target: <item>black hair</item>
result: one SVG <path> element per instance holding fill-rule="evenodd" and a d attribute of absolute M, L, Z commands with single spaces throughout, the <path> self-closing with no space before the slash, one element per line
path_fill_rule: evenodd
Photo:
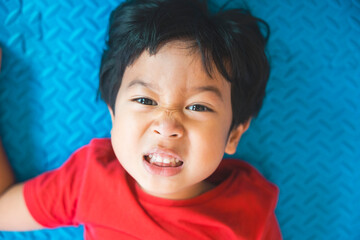
<path fill-rule="evenodd" d="M 230 130 L 257 115 L 262 105 L 270 70 L 269 63 L 265 51 L 265 47 L 270 33 L 268 24 L 264 21 L 251 15 L 249 10 L 242 9 L 220 10 L 213 14 L 209 12 L 207 0 L 128 0 L 123 3 L 112 12 L 110 17 L 108 37 L 101 61 L 99 90 L 102 98 L 115 114 L 115 102 L 125 69 L 130 65 L 145 51 L 154 54 L 166 43 L 177 40 L 190 41 L 200 52 L 205 69 L 210 76 L 213 71 L 212 66 L 216 66 L 220 74 L 231 83 L 231 98 L 233 118 Z"/>

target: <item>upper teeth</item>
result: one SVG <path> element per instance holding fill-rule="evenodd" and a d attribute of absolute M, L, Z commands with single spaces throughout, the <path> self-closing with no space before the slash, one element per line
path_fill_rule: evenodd
<path fill-rule="evenodd" d="M 180 160 L 175 158 L 169 157 L 164 157 L 157 154 L 151 154 L 149 155 L 150 161 L 150 163 L 158 162 L 159 163 L 164 163 L 168 164 L 171 163 L 179 163 L 180 161 Z"/>

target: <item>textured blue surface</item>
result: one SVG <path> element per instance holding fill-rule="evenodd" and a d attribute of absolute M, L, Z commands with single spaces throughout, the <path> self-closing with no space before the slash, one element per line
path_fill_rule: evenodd
<path fill-rule="evenodd" d="M 360 0 L 347 1 L 333 0 L 326 1 L 250 0 L 249 4 L 254 14 L 264 19 L 271 25 L 272 33 L 268 50 L 271 57 L 272 71 L 263 108 L 258 118 L 253 121 L 249 130 L 243 137 L 236 156 L 245 159 L 256 167 L 269 179 L 280 187 L 280 197 L 276 212 L 285 239 L 347 239 L 351 240 L 360 239 L 360 17 Z M 0 43 L 3 49 L 3 67 L 0 76 L 0 134 L 17 177 L 21 181 L 61 165 L 73 151 L 95 137 L 109 136 L 110 122 L 105 103 L 96 100 L 100 54 L 103 47 L 109 13 L 120 1 L 86 1 L 65 0 L 61 1 L 41 0 L 34 1 L 18 0 L 1 0 L 0 5 Z M 82 227 L 30 232 L 0 233 L 0 239 L 82 239 Z M 234 0 L 229 7 L 236 7 L 240 1 Z"/>

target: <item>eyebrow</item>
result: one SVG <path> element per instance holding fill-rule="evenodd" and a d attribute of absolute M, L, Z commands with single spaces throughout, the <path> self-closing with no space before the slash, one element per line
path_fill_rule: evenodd
<path fill-rule="evenodd" d="M 209 92 L 214 93 L 222 102 L 223 100 L 223 99 L 222 95 L 220 91 L 217 87 L 213 86 L 199 86 L 201 87 L 196 87 L 193 91 L 197 93 L 204 92 Z"/>
<path fill-rule="evenodd" d="M 145 82 L 139 79 L 135 79 L 133 80 L 127 85 L 127 89 L 128 89 L 134 86 L 138 85 L 148 88 L 152 89 L 156 89 L 158 88 L 153 85 L 153 84 Z"/>
<path fill-rule="evenodd" d="M 214 94 L 222 101 L 223 101 L 223 97 L 220 91 L 217 87 L 209 85 L 208 86 L 204 86 L 196 87 L 195 88 L 191 90 L 196 93 L 205 92 L 210 92 Z M 127 85 L 127 89 L 128 89 L 134 86 L 139 85 L 148 88 L 156 90 L 159 88 L 155 86 L 157 85 L 150 84 L 152 83 L 145 82 L 139 79 L 136 79 L 132 81 Z"/>

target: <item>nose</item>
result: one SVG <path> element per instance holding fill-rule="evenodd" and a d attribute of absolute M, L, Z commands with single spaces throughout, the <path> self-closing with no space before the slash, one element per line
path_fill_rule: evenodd
<path fill-rule="evenodd" d="M 181 125 L 180 121 L 170 116 L 162 116 L 153 123 L 152 128 L 152 132 L 160 136 L 173 139 L 180 138 L 182 137 L 184 133 L 184 129 L 182 123 Z"/>

